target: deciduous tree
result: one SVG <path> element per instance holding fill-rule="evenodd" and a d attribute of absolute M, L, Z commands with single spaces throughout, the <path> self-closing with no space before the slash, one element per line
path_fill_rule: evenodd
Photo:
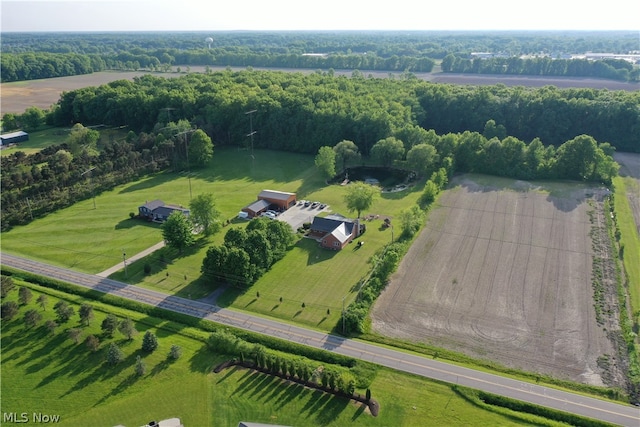
<path fill-rule="evenodd" d="M 95 352 L 99 349 L 100 343 L 99 339 L 93 335 L 88 335 L 85 339 L 84 343 L 91 352 Z"/>
<path fill-rule="evenodd" d="M 29 288 L 22 286 L 24 287 L 20 287 L 18 297 L 20 304 L 24 305 L 28 305 L 31 300 L 33 295 L 30 289 Z"/>
<path fill-rule="evenodd" d="M 113 335 L 118 327 L 118 320 L 116 316 L 112 314 L 108 314 L 106 318 L 102 321 L 101 325 L 101 329 L 104 334 L 109 337 L 113 337 Z"/>
<path fill-rule="evenodd" d="M 89 326 L 90 322 L 94 318 L 93 307 L 87 303 L 83 303 L 80 308 L 79 311 L 79 315 L 81 323 L 85 326 Z"/>
<path fill-rule="evenodd" d="M 404 157 L 405 151 L 403 142 L 394 137 L 388 137 L 377 142 L 371 149 L 371 157 L 376 160 L 385 167 L 391 167 L 396 160 L 400 160 Z"/>
<path fill-rule="evenodd" d="M 44 309 L 45 311 L 48 300 L 48 298 L 46 294 L 40 294 L 37 299 L 36 301 L 40 306 L 42 309 L 43 311 Z"/>
<path fill-rule="evenodd" d="M 354 142 L 347 140 L 343 140 L 334 146 L 333 149 L 336 154 L 336 163 L 341 165 L 343 171 L 347 168 L 348 164 L 352 164 L 361 159 L 361 155 L 357 146 Z"/>
<path fill-rule="evenodd" d="M 190 218 L 196 228 L 200 228 L 205 236 L 220 231 L 221 225 L 219 220 L 220 214 L 216 207 L 213 194 L 209 193 L 201 194 L 192 199 L 189 205 L 190 211 Z"/>
<path fill-rule="evenodd" d="M 131 319 L 127 318 L 121 321 L 118 325 L 118 331 L 130 340 L 137 334 L 137 331 L 134 324 Z"/>
<path fill-rule="evenodd" d="M 439 159 L 437 152 L 434 146 L 427 144 L 419 144 L 412 147 L 407 153 L 406 158 L 408 166 L 419 174 L 425 176 L 432 172 Z"/>
<path fill-rule="evenodd" d="M 29 328 L 31 328 L 35 326 L 42 320 L 42 316 L 38 311 L 34 309 L 31 309 L 26 311 L 24 315 L 24 319 L 25 325 Z"/>
<path fill-rule="evenodd" d="M 214 149 L 214 145 L 210 137 L 202 130 L 198 129 L 192 134 L 188 149 L 189 151 L 189 161 L 192 165 L 203 167 L 209 164 L 209 163 L 213 157 Z"/>
<path fill-rule="evenodd" d="M 8 295 L 9 292 L 15 289 L 15 284 L 12 277 L 8 276 L 2 275 L 0 281 L 0 295 L 3 299 L 4 298 Z"/>
<path fill-rule="evenodd" d="M 193 225 L 183 213 L 178 211 L 174 211 L 169 216 L 162 226 L 162 233 L 164 241 L 167 245 L 176 249 L 181 253 L 187 247 L 193 244 L 195 240 L 193 234 Z"/>
<path fill-rule="evenodd" d="M 319 149 L 317 154 L 315 158 L 315 165 L 322 174 L 326 179 L 330 179 L 334 177 L 336 173 L 335 167 L 336 165 L 336 159 L 337 155 L 335 150 L 328 146 L 324 146 Z"/>
<path fill-rule="evenodd" d="M 355 211 L 357 212 L 357 217 L 359 218 L 362 211 L 369 209 L 372 205 L 375 199 L 380 193 L 380 188 L 361 182 L 356 182 L 351 184 L 347 188 L 347 192 L 344 198 L 347 208 L 350 212 Z"/>
<path fill-rule="evenodd" d="M 18 314 L 19 308 L 18 304 L 14 301 L 7 301 L 9 302 L 5 302 L 0 306 L 1 314 L 1 318 L 6 320 L 10 320 Z"/>
<path fill-rule="evenodd" d="M 56 313 L 57 318 L 60 323 L 65 323 L 72 317 L 75 312 L 74 308 L 64 301 L 60 300 L 54 306 L 54 310 Z"/>

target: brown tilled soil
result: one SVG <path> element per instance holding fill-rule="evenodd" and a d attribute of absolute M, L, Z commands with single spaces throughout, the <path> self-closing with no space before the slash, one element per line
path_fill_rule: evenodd
<path fill-rule="evenodd" d="M 507 366 L 595 385 L 608 383 L 624 387 L 623 361 L 618 360 L 617 352 L 604 328 L 596 320 L 592 284 L 593 246 L 590 236 L 603 214 L 602 199 L 607 190 L 578 184 L 549 183 L 543 185 L 475 175 L 463 175 L 452 180 L 453 188 L 443 193 L 427 224 L 410 249 L 390 283 L 378 300 L 372 314 L 373 330 L 384 335 L 423 342 L 461 352 L 477 358 L 491 360 Z M 616 302 L 615 286 L 604 287 L 607 306 Z M 610 330 L 617 328 L 616 313 L 603 324 Z"/>

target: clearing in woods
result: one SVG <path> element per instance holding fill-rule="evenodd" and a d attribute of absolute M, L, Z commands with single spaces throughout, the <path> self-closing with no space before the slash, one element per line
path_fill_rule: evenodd
<path fill-rule="evenodd" d="M 412 246 L 374 307 L 372 325 L 375 332 L 398 338 L 423 342 L 461 352 L 477 358 L 491 360 L 510 367 L 595 385 L 611 384 L 624 387 L 624 361 L 616 361 L 617 353 L 604 330 L 616 326 L 609 318 L 601 328 L 596 320 L 592 283 L 592 268 L 594 249 L 590 235 L 595 224 L 602 223 L 603 199 L 608 192 L 605 188 L 575 183 L 534 183 L 477 175 L 463 175 L 453 179 L 451 188 L 442 194 L 425 227 Z M 598 366 L 599 358 L 615 361 L 604 369 Z M 615 300 L 615 283 L 605 296 Z"/>

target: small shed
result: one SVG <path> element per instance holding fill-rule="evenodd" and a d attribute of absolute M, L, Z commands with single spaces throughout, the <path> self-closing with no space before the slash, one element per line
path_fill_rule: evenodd
<path fill-rule="evenodd" d="M 258 200 L 243 208 L 242 207 L 242 211 L 247 213 L 250 218 L 254 218 L 258 216 L 269 208 L 270 202 L 263 200 Z"/>
<path fill-rule="evenodd" d="M 276 206 L 279 211 L 284 211 L 295 205 L 297 201 L 295 193 L 291 193 L 273 190 L 263 190 L 258 196 L 258 200 L 263 200 L 268 202 L 271 204 Z"/>
<path fill-rule="evenodd" d="M 29 133 L 22 131 L 15 131 L 17 132 L 8 133 L 0 135 L 0 145 L 6 145 L 13 144 L 21 142 L 29 141 Z"/>

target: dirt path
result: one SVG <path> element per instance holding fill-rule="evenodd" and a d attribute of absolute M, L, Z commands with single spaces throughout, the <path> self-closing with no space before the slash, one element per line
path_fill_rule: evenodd
<path fill-rule="evenodd" d="M 593 252 L 590 236 L 592 226 L 588 212 L 592 209 L 602 211 L 601 196 L 605 190 L 578 184 L 547 183 L 544 187 L 520 181 L 466 175 L 453 180 L 454 188 L 443 193 L 426 226 L 405 257 L 391 281 L 376 303 L 372 315 L 374 330 L 385 335 L 424 342 L 462 352 L 476 358 L 495 361 L 506 366 L 596 385 L 619 377 L 605 374 L 600 362 L 602 355 L 617 354 L 604 330 L 596 322 L 591 275 Z"/>

